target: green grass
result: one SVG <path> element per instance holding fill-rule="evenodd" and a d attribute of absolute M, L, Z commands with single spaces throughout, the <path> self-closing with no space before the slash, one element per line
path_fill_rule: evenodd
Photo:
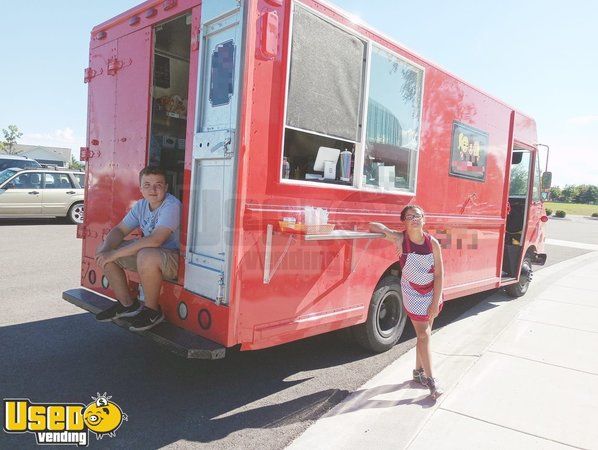
<path fill-rule="evenodd" d="M 592 213 L 598 213 L 598 205 L 578 204 L 567 203 L 545 202 L 545 208 L 551 209 L 554 215 L 557 210 L 562 210 L 568 214 L 574 215 L 591 216 Z"/>

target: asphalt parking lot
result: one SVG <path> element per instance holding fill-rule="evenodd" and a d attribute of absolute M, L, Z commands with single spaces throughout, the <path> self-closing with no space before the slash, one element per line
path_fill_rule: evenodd
<path fill-rule="evenodd" d="M 131 418 L 109 445 L 124 448 L 154 448 L 168 446 L 175 448 L 282 448 L 315 420 L 414 345 L 413 329 L 407 328 L 400 343 L 390 351 L 380 355 L 370 355 L 348 340 L 343 332 L 331 333 L 269 349 L 253 352 L 230 351 L 222 361 L 184 361 L 115 326 L 96 322 L 93 317 L 61 299 L 62 290 L 78 286 L 81 242 L 75 238 L 75 226 L 55 221 L 5 221 L 0 224 L 0 281 L 3 312 L 0 316 L 0 358 L 5 362 L 0 369 L 0 395 L 4 397 L 25 397 L 40 402 L 87 402 L 98 392 L 108 392 Z M 592 240 L 597 223 L 571 220 L 558 222 L 551 220 L 548 225 L 549 235 L 557 239 L 572 240 L 572 236 L 586 236 Z M 435 327 L 457 321 L 462 314 L 485 299 L 490 294 L 484 293 L 447 303 Z M 558 246 L 547 246 L 550 264 L 582 254 L 584 250 Z M 22 437 L 0 433 L 0 448 L 25 448 Z"/>

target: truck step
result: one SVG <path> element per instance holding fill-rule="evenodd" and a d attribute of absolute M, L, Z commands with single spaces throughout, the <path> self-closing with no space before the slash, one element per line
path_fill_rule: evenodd
<path fill-rule="evenodd" d="M 226 348 L 212 341 L 176 326 L 168 322 L 164 321 L 149 330 L 132 332 L 149 339 L 178 355 L 188 359 L 224 359 Z M 113 302 L 107 298 L 85 289 L 75 288 L 63 292 L 63 299 L 83 309 L 95 314 L 111 306 Z M 128 330 L 132 318 L 120 318 L 112 321 L 117 325 Z"/>

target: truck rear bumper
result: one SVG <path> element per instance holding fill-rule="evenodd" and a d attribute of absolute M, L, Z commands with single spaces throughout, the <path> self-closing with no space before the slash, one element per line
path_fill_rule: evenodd
<path fill-rule="evenodd" d="M 149 339 L 178 355 L 188 359 L 224 359 L 226 348 L 221 345 L 164 321 L 156 326 L 148 330 L 134 333 Z M 64 300 L 92 313 L 95 314 L 109 307 L 113 304 L 109 299 L 86 289 L 77 288 L 63 292 L 62 296 Z M 113 323 L 128 330 L 131 322 L 126 318 L 113 320 Z"/>

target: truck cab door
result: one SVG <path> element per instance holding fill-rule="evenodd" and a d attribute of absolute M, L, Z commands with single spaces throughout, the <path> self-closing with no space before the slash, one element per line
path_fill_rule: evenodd
<path fill-rule="evenodd" d="M 531 179 L 532 177 L 532 151 L 525 146 L 519 145 L 513 151 L 511 163 L 509 190 L 509 196 L 508 198 L 510 209 L 507 217 L 505 243 L 503 262 L 503 278 L 516 278 L 523 253 L 524 243 L 526 236 L 529 219 Z"/>
<path fill-rule="evenodd" d="M 541 173 L 539 155 L 538 151 L 534 150 L 532 153 L 532 167 L 530 175 L 531 191 L 531 198 L 528 210 L 525 239 L 526 245 L 531 244 L 537 244 L 542 233 L 542 226 L 541 217 L 544 215 L 543 204 L 541 197 Z"/>
<path fill-rule="evenodd" d="M 227 303 L 228 270 L 233 236 L 234 189 L 236 177 L 236 155 L 241 75 L 241 57 L 243 45 L 243 9 L 235 0 L 207 0 L 202 3 L 201 49 L 198 87 L 196 125 L 194 137 L 189 219 L 185 277 L 185 288 L 218 303 Z"/>

